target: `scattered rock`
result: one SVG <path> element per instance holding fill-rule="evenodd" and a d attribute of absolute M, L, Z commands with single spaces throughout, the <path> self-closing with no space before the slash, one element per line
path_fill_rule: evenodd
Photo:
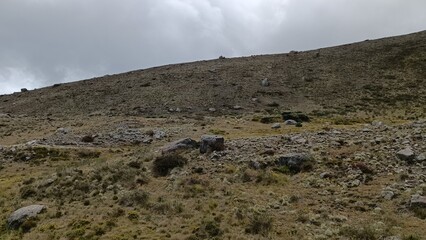
<path fill-rule="evenodd" d="M 287 166 L 289 170 L 293 173 L 297 173 L 304 170 L 308 170 L 312 169 L 314 163 L 314 159 L 310 154 L 304 153 L 290 153 L 280 157 L 276 162 L 277 165 L 282 166 Z"/>
<path fill-rule="evenodd" d="M 56 133 L 63 134 L 68 134 L 70 131 L 70 129 L 66 128 L 58 128 L 56 131 Z"/>
<path fill-rule="evenodd" d="M 162 148 L 161 150 L 163 154 L 170 153 L 174 152 L 179 151 L 197 148 L 198 147 L 198 143 L 194 140 L 190 138 L 184 138 L 170 143 Z"/>
<path fill-rule="evenodd" d="M 242 106 L 237 105 L 233 106 L 234 111 L 235 110 L 240 110 L 244 108 L 240 107 Z"/>
<path fill-rule="evenodd" d="M 164 131 L 158 130 L 154 130 L 153 133 L 153 137 L 156 139 L 162 139 L 166 137 L 166 133 Z"/>
<path fill-rule="evenodd" d="M 409 147 L 406 148 L 397 152 L 397 157 L 401 160 L 409 162 L 413 161 L 415 157 L 414 151 Z"/>
<path fill-rule="evenodd" d="M 206 153 L 208 150 L 213 151 L 221 151 L 225 149 L 224 142 L 224 137 L 219 135 L 205 135 L 201 137 L 201 140 L 200 153 Z"/>
<path fill-rule="evenodd" d="M 39 214 L 43 212 L 46 208 L 44 205 L 29 205 L 31 206 L 24 207 L 17 210 L 11 214 L 7 221 L 9 228 L 13 229 L 17 229 L 26 219 L 35 217 Z"/>
<path fill-rule="evenodd" d="M 216 112 L 216 109 L 214 108 L 209 108 L 208 111 L 211 112 Z"/>
<path fill-rule="evenodd" d="M 270 84 L 267 78 L 263 79 L 261 82 L 261 86 L 265 87 L 270 86 Z"/>
<path fill-rule="evenodd" d="M 277 129 L 281 128 L 281 127 L 280 123 L 275 123 L 270 127 L 273 129 Z"/>
<path fill-rule="evenodd" d="M 381 194 L 382 198 L 383 198 L 387 200 L 391 200 L 393 199 L 395 195 L 394 191 L 390 190 L 384 190 L 384 192 L 383 190 Z"/>
<path fill-rule="evenodd" d="M 21 92 L 28 92 L 28 89 L 26 88 L 21 88 Z"/>
<path fill-rule="evenodd" d="M 287 125 L 297 125 L 297 121 L 290 119 L 289 120 L 285 120 L 284 124 Z"/>

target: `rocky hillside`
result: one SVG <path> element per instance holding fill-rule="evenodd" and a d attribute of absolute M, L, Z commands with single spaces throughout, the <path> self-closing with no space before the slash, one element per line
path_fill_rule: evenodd
<path fill-rule="evenodd" d="M 59 85 L 31 91 L 0 96 L 0 112 L 4 113 L 34 115 L 76 115 L 85 114 L 151 116 L 163 116 L 171 114 L 189 115 L 196 114 L 206 115 L 233 114 L 277 109 L 282 110 L 296 110 L 321 114 L 334 113 L 368 112 L 373 111 L 379 114 L 385 110 L 404 110 L 406 114 L 425 114 L 424 106 L 426 102 L 426 30 L 418 33 L 402 36 L 386 38 L 303 52 L 292 51 L 286 54 L 269 55 L 205 61 L 165 66 L 113 75 Z"/>

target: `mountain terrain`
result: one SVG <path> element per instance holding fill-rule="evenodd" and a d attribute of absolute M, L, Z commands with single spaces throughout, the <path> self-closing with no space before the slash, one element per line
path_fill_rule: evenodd
<path fill-rule="evenodd" d="M 106 76 L 0 96 L 0 239 L 242 239 L 384 239 L 391 240 L 426 239 L 426 31 L 416 33 L 308 51 L 237 58 L 228 58 L 171 65 Z"/>

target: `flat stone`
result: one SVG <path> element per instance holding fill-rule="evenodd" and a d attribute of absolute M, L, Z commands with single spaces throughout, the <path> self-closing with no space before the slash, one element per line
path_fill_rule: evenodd
<path fill-rule="evenodd" d="M 168 153 L 184 150 L 186 150 L 196 148 L 198 147 L 198 143 L 194 140 L 190 138 L 184 138 L 170 143 L 162 148 L 161 150 L 163 154 Z"/>
<path fill-rule="evenodd" d="M 281 128 L 281 127 L 280 123 L 275 123 L 270 127 L 273 129 L 277 129 Z"/>
<path fill-rule="evenodd" d="M 405 161 L 413 161 L 415 157 L 414 151 L 409 147 L 406 148 L 401 150 L 396 154 L 399 159 Z"/>
<path fill-rule="evenodd" d="M 13 229 L 17 229 L 26 219 L 30 218 L 35 217 L 39 214 L 44 210 L 47 208 L 43 205 L 29 205 L 31 206 L 24 207 L 17 210 L 11 214 L 7 221 L 9 228 Z"/>

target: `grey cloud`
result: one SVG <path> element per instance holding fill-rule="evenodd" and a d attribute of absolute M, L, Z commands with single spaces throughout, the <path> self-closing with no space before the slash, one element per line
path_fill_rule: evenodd
<path fill-rule="evenodd" d="M 423 12 L 426 7 L 426 0 L 356 0 L 203 0 L 60 0 L 1 0 L 0 8 L 0 94 L 19 90 L 21 87 L 36 88 L 52 84 L 165 64 L 214 58 L 220 55 L 233 56 L 286 52 L 292 50 L 304 50 L 362 40 L 419 31 L 426 29 L 426 16 Z"/>

